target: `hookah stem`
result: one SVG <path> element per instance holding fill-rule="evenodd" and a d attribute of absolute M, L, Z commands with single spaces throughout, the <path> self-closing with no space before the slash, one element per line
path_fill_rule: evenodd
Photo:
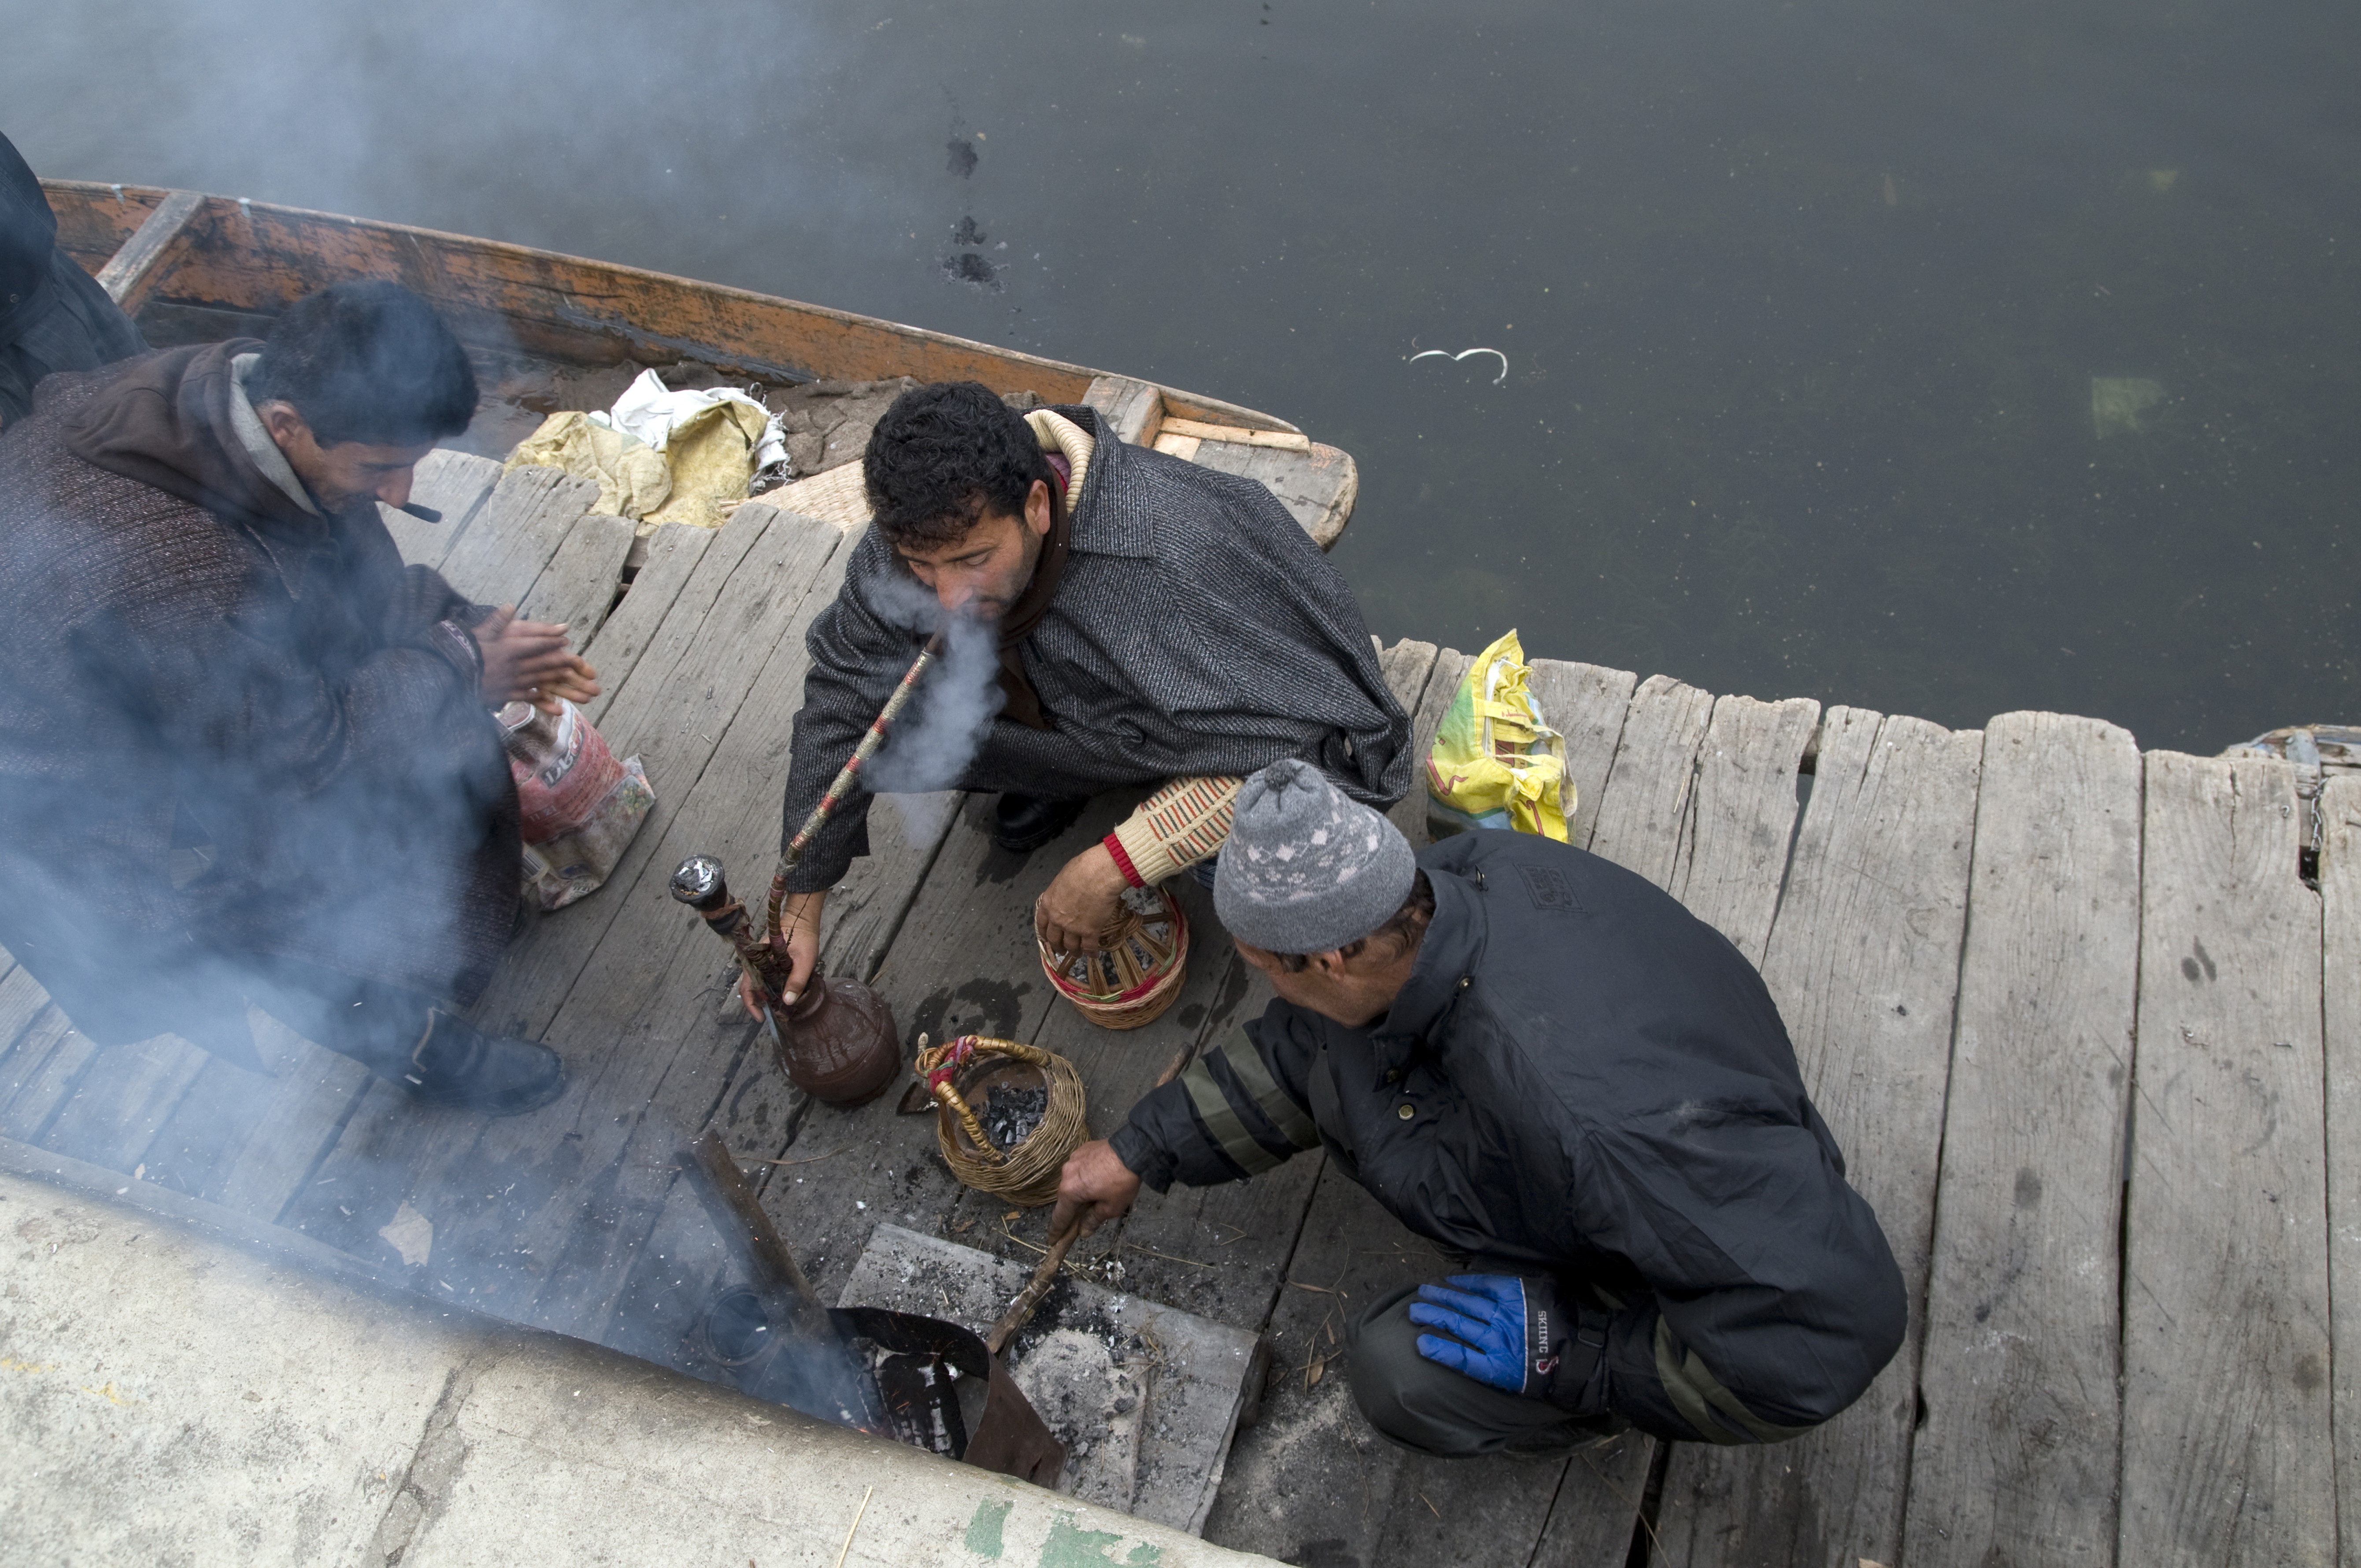
<path fill-rule="evenodd" d="M 917 681 L 946 648 L 947 630 L 939 630 L 927 642 L 877 716 L 851 757 L 782 854 L 769 889 L 763 938 L 766 944 L 780 934 L 786 879 L 807 845 L 856 785 L 858 773 L 882 744 L 888 729 L 908 701 Z"/>

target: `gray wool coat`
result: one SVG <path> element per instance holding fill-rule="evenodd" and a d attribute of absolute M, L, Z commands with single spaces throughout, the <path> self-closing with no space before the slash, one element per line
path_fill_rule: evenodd
<path fill-rule="evenodd" d="M 951 685 L 924 684 L 879 758 L 885 782 L 1074 798 L 1181 775 L 1244 775 L 1283 757 L 1313 763 L 1354 798 L 1383 808 L 1403 796 L 1412 779 L 1409 719 L 1386 684 L 1360 610 L 1341 576 L 1265 486 L 1117 441 L 1093 410 L 1060 407 L 1097 443 L 1080 494 L 1071 499 L 1071 547 L 1055 602 L 1021 649 L 1027 674 L 1054 726 L 1044 731 L 994 717 L 966 764 L 921 780 L 893 765 L 899 736 L 921 732 L 927 702 Z M 807 634 L 810 663 L 785 789 L 782 843 L 798 830 L 924 643 L 928 631 L 909 623 L 912 581 L 874 527 L 855 546 L 841 591 Z M 867 848 L 865 793 L 844 803 L 804 855 L 788 884 L 796 893 L 832 887 Z"/>

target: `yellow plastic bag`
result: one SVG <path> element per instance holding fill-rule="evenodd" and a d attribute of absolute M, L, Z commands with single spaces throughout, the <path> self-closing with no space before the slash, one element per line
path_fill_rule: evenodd
<path fill-rule="evenodd" d="M 1546 724 L 1527 685 L 1529 673 L 1516 631 L 1512 630 L 1475 658 L 1440 723 L 1427 760 L 1430 832 L 1437 839 L 1472 828 L 1508 828 L 1567 841 L 1566 816 L 1575 808 L 1574 791 L 1566 782 L 1564 740 Z"/>

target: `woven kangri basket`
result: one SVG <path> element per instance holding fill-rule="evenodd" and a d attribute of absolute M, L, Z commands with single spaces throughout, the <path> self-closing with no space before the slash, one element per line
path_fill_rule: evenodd
<path fill-rule="evenodd" d="M 1053 987 L 1092 1023 L 1109 1029 L 1134 1029 L 1154 1021 L 1177 1000 L 1182 986 L 1190 939 L 1186 916 L 1170 894 L 1159 888 L 1126 890 L 1118 907 L 1118 920 L 1104 936 L 1105 951 L 1087 954 L 1055 954 L 1036 937 L 1043 969 Z"/>
<path fill-rule="evenodd" d="M 1055 1201 L 1064 1161 L 1088 1138 L 1086 1094 L 1078 1071 L 1066 1058 L 1021 1043 L 990 1036 L 966 1036 L 918 1051 L 917 1072 L 938 1102 L 938 1141 L 945 1161 L 961 1183 L 1025 1207 L 1040 1207 Z M 1047 1084 L 1049 1094 L 1042 1120 L 1013 1148 L 1004 1152 L 989 1142 L 972 1106 L 988 1103 L 994 1088 L 1034 1089 Z"/>

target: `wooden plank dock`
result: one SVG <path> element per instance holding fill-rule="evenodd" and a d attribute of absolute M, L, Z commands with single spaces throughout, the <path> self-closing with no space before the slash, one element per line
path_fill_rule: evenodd
<path fill-rule="evenodd" d="M 1760 965 L 1793 1034 L 1807 1084 L 1889 1236 L 1910 1289 L 1908 1342 L 1863 1400 L 1822 1430 L 1775 1449 L 1725 1449 L 1632 1437 L 1565 1463 L 1428 1462 L 1382 1442 L 1353 1409 L 1341 1357 L 1344 1321 L 1369 1295 L 1449 1267 L 1314 1153 L 1247 1184 L 1153 1197 L 1075 1255 L 1103 1279 L 1268 1337 L 1275 1368 L 1257 1423 L 1238 1432 L 1206 1534 L 1297 1563 L 1588 1565 L 2285 1564 L 2358 1562 L 2361 1458 L 2361 778 L 2329 783 L 2317 890 L 2298 875 L 2312 813 L 2287 763 L 2140 752 L 2125 731 L 2092 719 L 2017 712 L 1970 731 L 1845 707 L 1708 694 L 1670 678 L 1542 659 L 1532 684 L 1569 741 L 1576 841 L 1664 885 Z M 810 1106 L 787 1087 L 730 999 L 727 951 L 664 894 L 683 855 L 718 853 L 745 891 L 767 875 L 808 626 L 840 581 L 849 545 L 842 525 L 754 502 L 713 532 L 667 527 L 642 552 L 577 480 L 440 452 L 421 467 L 419 495 L 445 522 L 391 519 L 410 558 L 441 565 L 463 591 L 571 619 L 607 688 L 593 712 L 618 754 L 642 757 L 660 804 L 606 889 L 524 929 L 478 1014 L 486 1025 L 548 1039 L 568 1058 L 567 1094 L 541 1113 L 503 1121 L 417 1109 L 352 1064 L 257 1017 L 266 1079 L 170 1038 L 99 1050 L 0 958 L 0 1157 L 10 1167 L 222 1214 L 245 1232 L 302 1237 L 400 1287 L 679 1364 L 688 1328 L 726 1267 L 673 1160 L 691 1135 L 720 1128 L 824 1297 L 833 1298 L 880 1220 L 1029 1261 L 1047 1222 L 959 1188 L 935 1156 L 930 1119 Z M 1029 906 L 1059 865 L 1133 804 L 1102 797 L 1061 842 L 1027 859 L 992 847 L 986 797 L 881 803 L 869 857 L 830 900 L 823 961 L 879 986 L 907 1038 L 970 1030 L 1035 1041 L 1077 1061 L 1102 1135 L 1174 1059 L 1220 1040 L 1268 995 L 1224 942 L 1202 891 L 1179 884 L 1201 938 L 1180 1002 L 1148 1029 L 1110 1035 L 1055 1002 L 1034 959 Z M 1408 641 L 1380 652 L 1423 749 L 1469 657 Z M 1393 815 L 1423 843 L 1422 794 Z"/>

